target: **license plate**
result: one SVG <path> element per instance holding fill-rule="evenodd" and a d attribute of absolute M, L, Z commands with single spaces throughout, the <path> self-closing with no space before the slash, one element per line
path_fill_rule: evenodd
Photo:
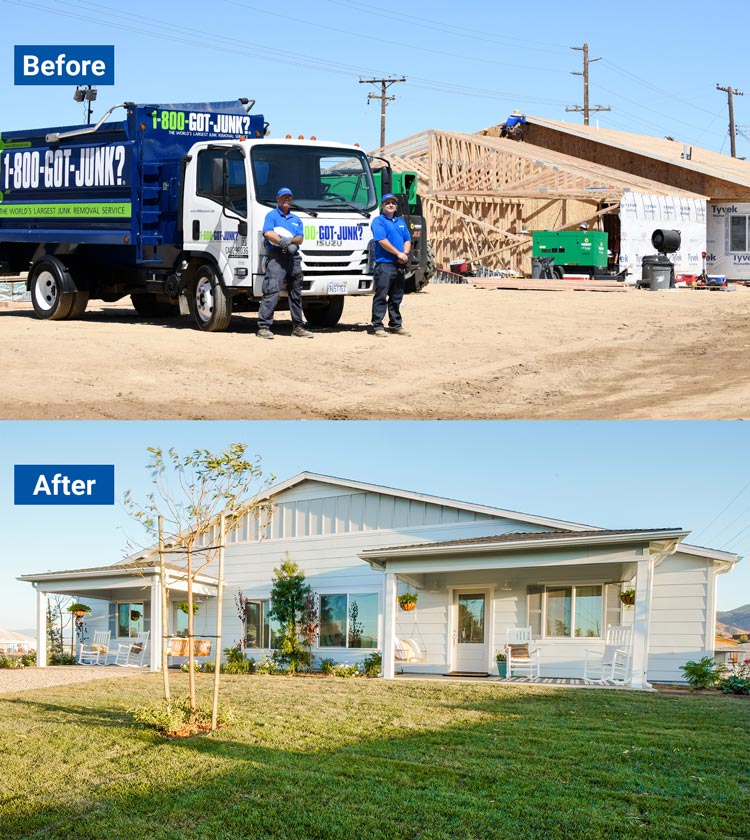
<path fill-rule="evenodd" d="M 347 293 L 348 288 L 346 282 L 328 282 L 328 294 L 342 295 Z"/>

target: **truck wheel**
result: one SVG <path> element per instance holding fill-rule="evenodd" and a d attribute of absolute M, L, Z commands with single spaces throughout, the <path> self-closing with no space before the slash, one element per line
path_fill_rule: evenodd
<path fill-rule="evenodd" d="M 562 266 L 555 265 L 553 268 L 553 275 L 555 279 L 564 279 L 564 270 Z"/>
<path fill-rule="evenodd" d="M 69 317 L 74 301 L 74 293 L 63 290 L 72 286 L 72 280 L 64 264 L 55 257 L 49 256 L 41 259 L 32 266 L 29 280 L 32 304 L 35 313 L 40 319 L 53 320 L 59 320 Z"/>
<path fill-rule="evenodd" d="M 179 316 L 179 305 L 166 300 L 160 300 L 156 295 L 143 293 L 135 293 L 130 296 L 134 308 L 139 315 L 148 318 L 162 318 L 175 317 Z"/>
<path fill-rule="evenodd" d="M 67 320 L 73 320 L 81 317 L 85 311 L 89 300 L 89 290 L 79 291 L 72 293 L 72 297 L 71 308 L 67 315 L 65 316 Z"/>
<path fill-rule="evenodd" d="M 303 304 L 303 312 L 307 321 L 311 326 L 318 327 L 331 327 L 336 326 L 339 322 L 343 311 L 344 301 L 344 295 L 329 297 L 326 303 L 311 303 L 307 305 Z"/>
<path fill-rule="evenodd" d="M 226 330 L 231 320 L 231 302 L 221 284 L 214 268 L 210 265 L 204 264 L 197 269 L 191 285 L 191 293 L 189 299 L 191 311 L 196 324 L 201 330 L 210 332 Z"/>

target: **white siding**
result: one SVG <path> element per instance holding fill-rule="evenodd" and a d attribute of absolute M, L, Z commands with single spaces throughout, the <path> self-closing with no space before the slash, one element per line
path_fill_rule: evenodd
<path fill-rule="evenodd" d="M 649 681 L 684 681 L 684 676 L 678 667 L 687 661 L 713 655 L 713 650 L 706 649 L 706 621 L 713 621 L 713 616 L 707 615 L 709 589 L 713 580 L 712 564 L 708 560 L 678 553 L 664 560 L 655 570 L 650 627 L 650 642 L 647 674 Z"/>

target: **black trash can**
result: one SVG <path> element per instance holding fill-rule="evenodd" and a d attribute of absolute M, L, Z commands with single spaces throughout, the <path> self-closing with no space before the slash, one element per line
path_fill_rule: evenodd
<path fill-rule="evenodd" d="M 674 266 L 663 253 L 658 255 L 648 255 L 643 257 L 642 262 L 642 279 L 638 286 L 648 288 L 653 291 L 666 290 L 670 288 L 674 285 Z"/>

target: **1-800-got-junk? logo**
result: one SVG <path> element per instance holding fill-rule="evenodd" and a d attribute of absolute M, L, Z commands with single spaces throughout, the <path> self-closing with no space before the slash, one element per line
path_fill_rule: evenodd
<path fill-rule="evenodd" d="M 72 45 L 68 46 L 38 45 L 20 45 L 14 47 L 14 81 L 16 85 L 114 85 L 114 46 L 97 45 L 93 46 Z"/>

